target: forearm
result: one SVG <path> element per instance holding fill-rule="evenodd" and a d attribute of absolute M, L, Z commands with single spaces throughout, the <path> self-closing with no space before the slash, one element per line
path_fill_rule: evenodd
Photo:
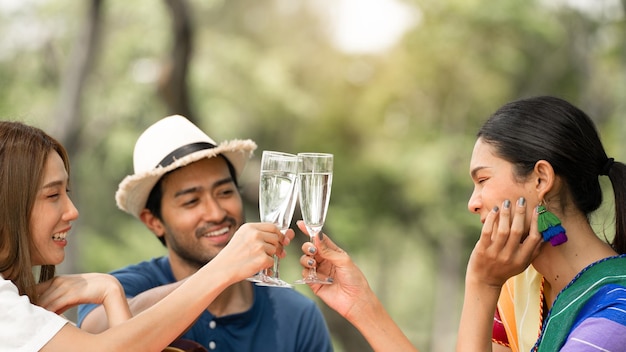
<path fill-rule="evenodd" d="M 140 313 L 133 319 L 131 324 L 126 324 L 125 336 L 130 340 L 137 336 L 142 336 L 143 346 L 149 345 L 152 340 L 156 343 L 145 350 L 157 350 L 157 348 L 163 348 L 159 341 L 172 341 L 194 321 L 222 291 L 236 281 L 232 272 L 230 273 L 214 260 L 200 269 L 197 274 L 192 276 L 184 282 L 180 283 L 180 287 L 166 296 L 158 303 Z M 165 326 L 162 330 L 160 326 Z"/>
<path fill-rule="evenodd" d="M 165 297 L 171 293 L 182 284 L 184 280 L 170 284 L 161 286 L 145 291 L 130 299 L 129 300 L 129 304 L 132 314 L 136 315 L 144 311 L 160 301 Z"/>
<path fill-rule="evenodd" d="M 181 285 L 182 281 L 154 288 L 143 292 L 132 298 L 128 299 L 128 304 L 131 316 L 134 316 L 146 310 L 161 300 Z M 109 312 L 103 305 L 101 305 L 92 310 L 84 319 L 81 325 L 81 328 L 86 331 L 93 333 L 100 333 L 117 324 Z"/>
<path fill-rule="evenodd" d="M 356 327 L 368 342 L 374 351 L 418 351 L 390 316 L 374 293 L 370 291 L 368 295 L 354 305 L 355 306 L 345 318 Z"/>
<path fill-rule="evenodd" d="M 64 328 L 41 351 L 83 351 L 87 349 L 95 351 L 120 351 L 124 350 L 139 351 L 159 351 L 165 348 L 171 341 L 175 340 L 184 329 L 190 325 L 223 290 L 238 280 L 237 273 L 229 272 L 211 262 L 204 267 L 195 275 L 182 284 L 180 289 L 175 291 L 163 298 L 160 302 L 138 314 L 130 320 L 122 323 L 96 335 L 88 334 L 69 325 Z"/>
<path fill-rule="evenodd" d="M 463 306 L 460 323 L 456 350 L 466 352 L 483 352 L 492 350 L 492 341 L 493 319 L 498 299 L 501 291 L 501 287 L 491 286 L 467 281 L 466 284 Z"/>

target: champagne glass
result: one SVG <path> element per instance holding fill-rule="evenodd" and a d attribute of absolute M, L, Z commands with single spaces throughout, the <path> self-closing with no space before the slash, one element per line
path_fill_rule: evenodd
<path fill-rule="evenodd" d="M 275 224 L 283 234 L 287 231 L 290 225 L 295 207 L 297 191 L 297 183 L 298 159 L 296 155 L 286 153 L 271 151 L 263 151 L 262 158 L 260 176 L 259 201 L 259 208 L 261 221 Z M 291 285 L 279 278 L 279 259 L 275 254 L 273 268 L 265 270 L 256 275 L 258 285 L 270 286 L 291 287 Z"/>
<path fill-rule="evenodd" d="M 324 224 L 330 198 L 332 184 L 333 166 L 333 155 L 324 153 L 298 153 L 298 172 L 299 194 L 300 206 L 304 223 L 310 236 L 311 242 L 314 242 L 315 237 L 320 233 Z M 311 268 L 307 276 L 295 282 L 297 284 L 319 283 L 324 284 L 332 283 L 328 280 L 319 278 L 315 268 Z"/>

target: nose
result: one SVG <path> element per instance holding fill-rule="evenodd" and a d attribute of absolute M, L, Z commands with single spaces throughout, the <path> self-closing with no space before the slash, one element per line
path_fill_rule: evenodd
<path fill-rule="evenodd" d="M 476 189 L 474 189 L 468 201 L 468 209 L 471 213 L 475 213 L 475 214 L 479 213 L 481 206 L 480 198 L 476 191 Z"/>
<path fill-rule="evenodd" d="M 208 195 L 206 197 L 203 215 L 204 219 L 208 222 L 213 222 L 218 223 L 222 221 L 226 216 L 227 212 L 220 202 L 220 200 L 212 196 Z"/>
<path fill-rule="evenodd" d="M 69 222 L 73 221 L 77 219 L 79 215 L 79 213 L 77 209 L 74 204 L 68 196 L 67 201 L 66 210 L 63 215 L 64 220 Z"/>

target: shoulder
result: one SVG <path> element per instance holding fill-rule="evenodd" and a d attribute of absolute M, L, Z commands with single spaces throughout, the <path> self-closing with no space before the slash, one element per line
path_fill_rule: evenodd
<path fill-rule="evenodd" d="M 151 288 L 172 283 L 176 281 L 172 272 L 168 257 L 163 257 L 155 258 L 112 271 L 111 274 L 117 278 L 124 288 L 128 296 L 132 296 Z"/>
<path fill-rule="evenodd" d="M 109 272 L 114 275 L 122 273 L 136 272 L 149 271 L 156 271 L 171 270 L 170 264 L 167 256 L 161 256 L 163 257 L 152 258 L 152 259 L 133 264 Z"/>
<path fill-rule="evenodd" d="M 617 304 L 626 305 L 625 297 L 626 299 L 626 286 L 618 284 L 607 284 L 597 289 L 593 296 L 593 300 L 600 301 L 595 304 Z"/>
<path fill-rule="evenodd" d="M 17 288 L 13 283 L 12 281 L 5 279 L 0 275 L 0 294 L 3 298 L 5 295 L 9 295 L 13 296 L 13 295 L 18 293 L 18 289 Z"/>
<path fill-rule="evenodd" d="M 626 328 L 626 287 L 616 284 L 608 284 L 599 288 L 587 301 L 578 314 L 578 321 L 576 325 L 582 325 L 587 319 L 606 319 L 625 326 Z"/>
<path fill-rule="evenodd" d="M 124 267 L 110 272 L 120 283 L 124 289 L 125 293 L 127 297 L 133 297 L 152 288 L 160 286 L 174 282 L 174 280 L 169 263 L 168 257 L 164 256 Z M 78 325 L 80 326 L 85 316 L 99 305 L 94 304 L 82 304 L 78 306 Z"/>
<path fill-rule="evenodd" d="M 66 319 L 52 312 L 38 306 L 31 304 L 28 297 L 19 294 L 16 286 L 9 280 L 5 280 L 0 277 L 0 311 L 4 312 L 0 316 L 0 324 L 3 328 L 0 331 L 0 345 L 11 349 L 28 351 L 29 350 L 38 350 L 46 343 L 64 326 L 69 322 Z"/>
<path fill-rule="evenodd" d="M 110 274 L 111 274 L 119 279 L 129 276 L 134 278 L 143 276 L 147 278 L 162 277 L 168 280 L 173 277 L 168 257 L 164 256 L 130 265 L 111 271 Z"/>
<path fill-rule="evenodd" d="M 626 287 L 621 285 L 615 284 L 608 284 L 599 289 L 594 295 L 592 300 L 590 300 L 597 308 L 602 310 L 606 309 L 615 310 L 619 312 L 621 317 L 622 316 L 626 319 Z M 623 321 L 626 325 L 626 320 Z"/>
<path fill-rule="evenodd" d="M 594 345 L 607 351 L 612 351 L 623 350 L 623 346 L 626 345 L 626 287 L 614 284 L 609 284 L 600 288 L 586 304 L 579 319 L 567 339 L 564 347 L 571 348 L 584 348 L 585 346 Z M 608 340 L 606 336 L 612 336 Z"/>

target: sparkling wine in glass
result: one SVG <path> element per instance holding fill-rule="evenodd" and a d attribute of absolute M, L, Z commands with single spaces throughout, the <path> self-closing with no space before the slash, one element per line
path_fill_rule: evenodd
<path fill-rule="evenodd" d="M 324 153 L 298 153 L 298 167 L 299 199 L 303 220 L 309 234 L 311 242 L 314 242 L 315 237 L 320 233 L 324 224 L 331 194 L 333 170 L 333 155 Z M 332 283 L 327 278 L 319 278 L 315 268 L 311 268 L 305 277 L 295 282 L 297 284 L 317 283 L 326 284 Z"/>
<path fill-rule="evenodd" d="M 259 208 L 261 221 L 275 224 L 283 234 L 289 229 L 295 207 L 297 190 L 297 181 L 298 159 L 296 155 L 286 153 L 271 151 L 264 151 L 262 157 L 260 176 L 259 201 Z M 274 255 L 274 264 L 271 269 L 267 269 L 257 274 L 257 285 L 288 287 L 292 286 L 279 278 L 279 258 Z"/>

